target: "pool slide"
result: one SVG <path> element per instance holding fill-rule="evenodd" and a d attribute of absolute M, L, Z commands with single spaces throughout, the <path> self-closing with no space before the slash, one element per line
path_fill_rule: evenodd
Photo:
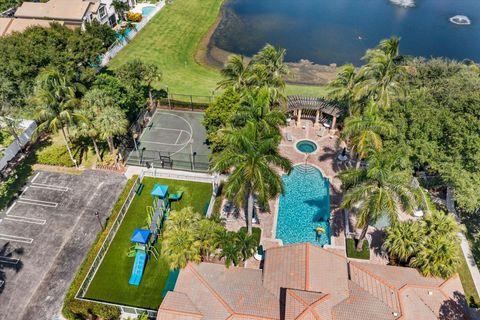
<path fill-rule="evenodd" d="M 132 270 L 132 274 L 129 281 L 129 284 L 133 285 L 138 286 L 142 278 L 143 273 L 146 261 L 146 253 L 143 251 L 138 250 L 136 254 L 134 265 Z"/>

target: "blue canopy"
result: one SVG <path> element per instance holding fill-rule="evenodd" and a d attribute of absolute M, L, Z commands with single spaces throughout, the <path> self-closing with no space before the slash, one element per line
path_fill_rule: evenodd
<path fill-rule="evenodd" d="M 146 244 L 150 235 L 150 231 L 148 230 L 137 228 L 133 233 L 132 237 L 131 238 L 131 242 Z"/>
<path fill-rule="evenodd" d="M 162 199 L 166 197 L 168 193 L 168 187 L 167 185 L 163 185 L 155 184 L 153 189 L 151 193 L 152 196 L 156 196 L 162 198 Z"/>

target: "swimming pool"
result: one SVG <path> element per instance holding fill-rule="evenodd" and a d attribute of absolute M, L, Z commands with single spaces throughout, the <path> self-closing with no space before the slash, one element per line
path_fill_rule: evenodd
<path fill-rule="evenodd" d="M 312 166 L 308 165 L 299 165 L 294 167 L 290 175 L 281 176 L 285 187 L 285 194 L 280 197 L 278 216 L 276 231 L 276 238 L 282 240 L 284 244 L 308 242 L 322 246 L 326 244 L 330 244 L 330 225 L 328 221 L 330 217 L 330 204 L 329 183 L 328 179 L 324 178 L 319 170 Z M 316 228 L 323 228 L 326 232 L 319 232 L 317 237 Z"/>
<path fill-rule="evenodd" d="M 316 143 L 310 140 L 301 140 L 297 142 L 296 147 L 297 150 L 303 153 L 312 153 L 316 151 L 317 150 L 317 146 Z"/>
<path fill-rule="evenodd" d="M 155 8 L 155 6 L 143 6 L 141 10 L 142 16 L 148 16 L 152 13 Z"/>

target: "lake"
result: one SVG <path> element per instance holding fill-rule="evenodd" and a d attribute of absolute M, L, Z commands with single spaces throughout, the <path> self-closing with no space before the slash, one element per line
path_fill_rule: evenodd
<path fill-rule="evenodd" d="M 415 0 L 415 7 L 403 8 L 387 0 L 227 0 L 222 19 L 211 39 L 211 45 L 226 51 L 251 56 L 267 43 L 287 49 L 286 61 L 291 62 L 307 59 L 318 64 L 328 64 L 332 63 L 343 64 L 349 62 L 359 65 L 366 49 L 376 46 L 380 40 L 395 35 L 402 37 L 400 48 L 402 54 L 428 57 L 441 56 L 459 60 L 468 59 L 480 62 L 480 0 Z M 457 15 L 467 15 L 471 21 L 471 25 L 462 26 L 451 23 L 448 18 Z"/>

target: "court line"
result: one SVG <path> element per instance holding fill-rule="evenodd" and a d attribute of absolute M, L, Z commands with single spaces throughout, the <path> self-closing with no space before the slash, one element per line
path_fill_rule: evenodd
<path fill-rule="evenodd" d="M 15 236 L 5 234 L 1 234 L 0 232 L 0 239 L 8 241 L 18 242 L 30 244 L 33 243 L 34 239 L 30 238 Z"/>
<path fill-rule="evenodd" d="M 15 258 L 1 257 L 0 258 L 0 263 L 6 263 L 15 265 L 19 263 L 20 260 Z"/>
<path fill-rule="evenodd" d="M 169 128 L 160 126 L 156 126 L 151 128 L 150 127 L 149 131 L 154 130 L 159 130 L 176 131 L 186 131 L 182 129 L 177 129 Z"/>
<path fill-rule="evenodd" d="M 19 216 L 11 215 L 3 219 L 12 221 L 29 223 L 34 224 L 40 225 L 44 225 L 46 224 L 46 220 L 42 219 L 32 218 L 21 216 Z"/>
<path fill-rule="evenodd" d="M 181 133 L 179 133 L 175 142 L 176 146 L 178 144 L 178 140 L 179 140 L 183 132 L 183 131 L 183 130 L 179 132 Z"/>
<path fill-rule="evenodd" d="M 40 174 L 40 172 L 38 172 L 31 181 L 31 183 L 35 183 L 34 182 L 38 177 Z"/>
<path fill-rule="evenodd" d="M 24 200 L 19 200 L 16 202 L 25 204 L 36 205 L 45 207 L 49 207 L 56 208 L 58 205 L 58 203 L 52 204 L 54 203 L 50 204 L 45 204 L 33 202 L 32 202 L 23 201 L 28 199 L 22 199 Z"/>

